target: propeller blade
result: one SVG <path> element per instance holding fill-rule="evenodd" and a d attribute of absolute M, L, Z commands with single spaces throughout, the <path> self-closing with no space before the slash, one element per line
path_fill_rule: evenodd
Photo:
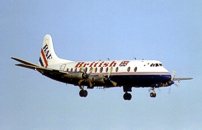
<path fill-rule="evenodd" d="M 105 78 L 103 74 L 99 73 L 99 75 L 97 76 L 104 78 Z"/>
<path fill-rule="evenodd" d="M 80 80 L 78 81 L 79 87 L 81 84 L 84 80 Z"/>
<path fill-rule="evenodd" d="M 94 86 L 93 85 L 91 81 L 89 79 L 89 86 L 90 88 Z"/>
<path fill-rule="evenodd" d="M 175 76 L 176 71 L 174 69 L 173 71 L 171 80 L 172 82 Z"/>
<path fill-rule="evenodd" d="M 168 94 L 171 94 L 171 87 L 170 85 L 168 92 Z"/>
<path fill-rule="evenodd" d="M 113 68 L 111 67 L 109 72 L 108 75 L 108 79 L 110 77 L 111 73 L 113 70 Z"/>
<path fill-rule="evenodd" d="M 83 66 L 80 67 L 81 73 L 82 71 L 85 76 L 86 74 L 85 70 Z"/>
<path fill-rule="evenodd" d="M 175 84 L 176 87 L 180 88 L 180 85 L 179 84 Z"/>
<path fill-rule="evenodd" d="M 93 72 L 93 68 L 91 68 L 89 74 L 89 75 Z"/>
<path fill-rule="evenodd" d="M 117 83 L 114 81 L 110 80 L 111 83 L 115 86 L 117 86 Z"/>

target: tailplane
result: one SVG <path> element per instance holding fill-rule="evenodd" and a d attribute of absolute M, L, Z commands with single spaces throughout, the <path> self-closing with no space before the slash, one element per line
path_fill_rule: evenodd
<path fill-rule="evenodd" d="M 41 50 L 41 53 L 39 59 L 39 65 L 45 67 L 46 69 L 49 65 L 62 63 L 65 62 L 71 62 L 71 61 L 58 58 L 58 56 L 56 55 L 54 50 L 51 36 L 48 34 L 46 35 L 45 35 L 43 43 Z"/>

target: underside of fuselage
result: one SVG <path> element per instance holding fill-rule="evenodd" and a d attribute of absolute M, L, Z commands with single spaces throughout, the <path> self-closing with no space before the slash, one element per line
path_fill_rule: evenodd
<path fill-rule="evenodd" d="M 167 74 L 169 75 L 114 75 L 109 78 L 117 83 L 117 84 L 118 85 L 114 86 L 109 82 L 101 83 L 93 83 L 93 87 L 96 86 L 100 87 L 103 86 L 110 88 L 109 87 L 123 86 L 140 87 L 152 87 L 153 84 L 164 83 L 165 83 L 171 80 L 171 75 Z M 79 85 L 78 83 L 79 81 L 78 79 L 62 77 L 63 76 L 52 74 L 46 73 L 42 74 L 48 77 L 57 81 L 64 82 L 62 83 L 72 84 L 76 86 L 80 86 Z M 80 85 L 84 86 L 88 86 L 89 84 L 85 82 L 84 82 Z M 96 76 L 98 76 L 97 74 Z M 158 85 L 157 87 L 159 87 Z"/>

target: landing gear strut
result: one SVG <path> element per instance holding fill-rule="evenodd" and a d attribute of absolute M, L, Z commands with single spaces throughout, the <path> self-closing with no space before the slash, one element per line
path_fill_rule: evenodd
<path fill-rule="evenodd" d="M 154 91 L 150 93 L 150 97 L 155 98 L 156 97 L 155 88 L 151 88 L 152 91 Z"/>

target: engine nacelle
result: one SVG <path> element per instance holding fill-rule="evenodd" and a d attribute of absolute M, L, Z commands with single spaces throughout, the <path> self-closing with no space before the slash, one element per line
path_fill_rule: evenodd
<path fill-rule="evenodd" d="M 69 72 L 65 75 L 64 76 L 64 77 L 72 79 L 79 80 L 83 79 L 83 73 L 81 72 Z"/>
<path fill-rule="evenodd" d="M 91 76 L 89 77 L 92 83 L 99 84 L 105 84 L 104 78 L 103 77 L 95 76 Z"/>

